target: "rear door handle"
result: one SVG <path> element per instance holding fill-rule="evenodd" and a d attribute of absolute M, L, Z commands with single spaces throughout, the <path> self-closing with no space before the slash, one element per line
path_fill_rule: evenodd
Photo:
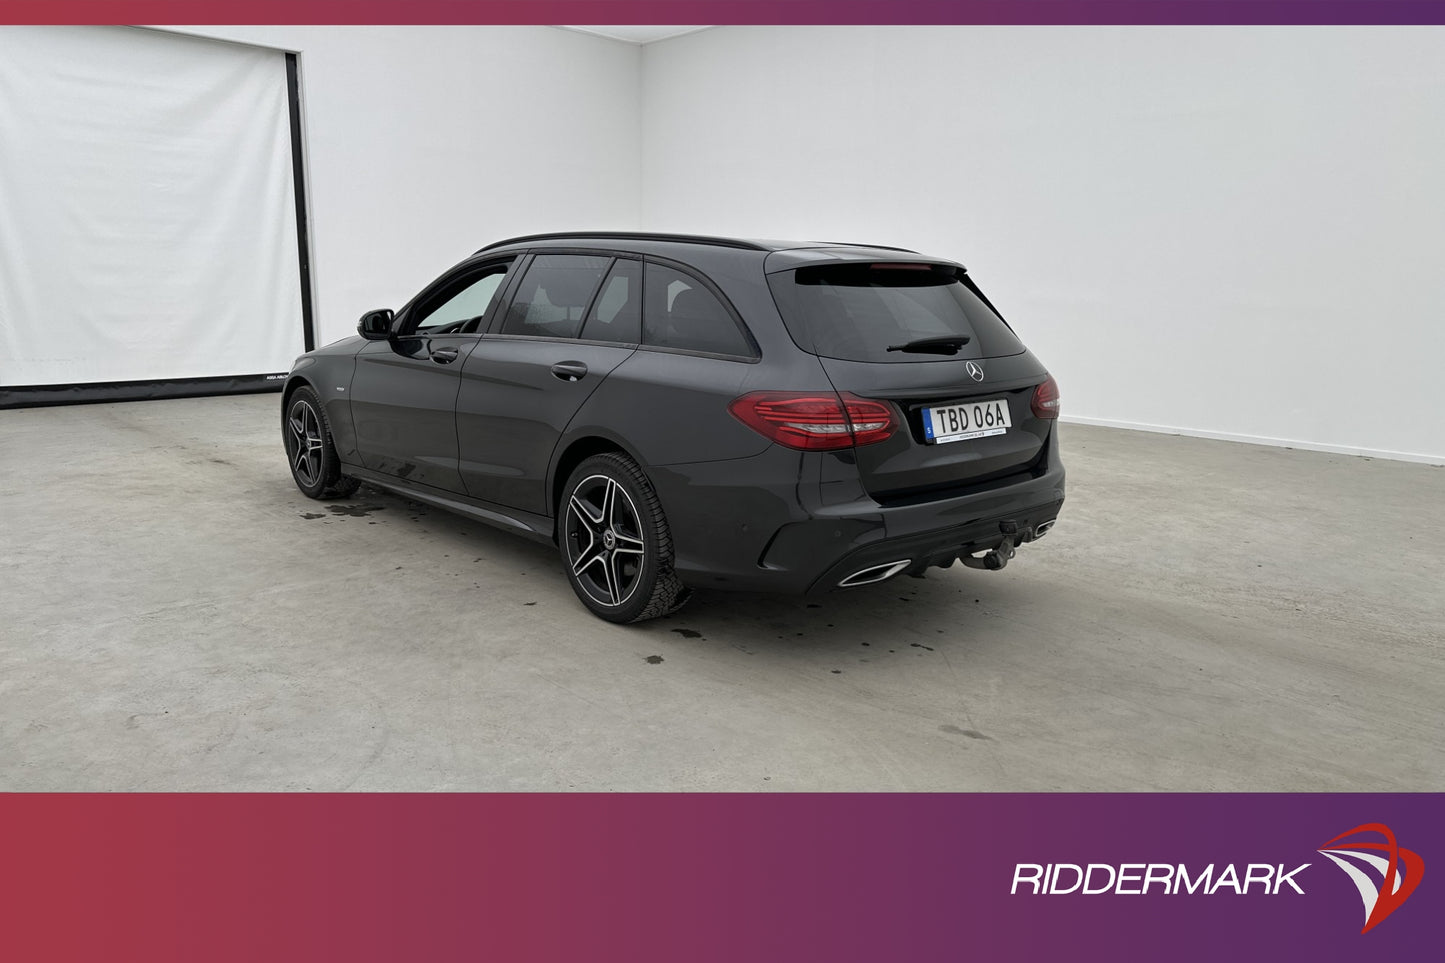
<path fill-rule="evenodd" d="M 431 351 L 431 355 L 432 360 L 440 364 L 448 364 L 456 360 L 459 354 L 458 347 L 448 346 L 435 349 Z"/>
<path fill-rule="evenodd" d="M 562 380 L 570 382 L 578 381 L 588 373 L 587 365 L 579 361 L 565 361 L 552 365 L 551 370 L 552 374 Z"/>

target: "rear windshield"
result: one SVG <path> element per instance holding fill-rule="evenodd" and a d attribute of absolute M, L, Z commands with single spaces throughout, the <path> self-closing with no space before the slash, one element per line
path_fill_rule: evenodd
<path fill-rule="evenodd" d="M 818 355 L 845 360 L 879 362 L 916 362 L 1008 356 L 1021 353 L 1025 349 L 1005 323 L 989 308 L 972 284 L 955 268 L 939 265 L 865 263 L 806 267 L 768 276 L 774 298 L 795 342 Z M 969 339 L 953 354 L 913 350 L 889 350 L 921 341 L 952 337 Z"/>

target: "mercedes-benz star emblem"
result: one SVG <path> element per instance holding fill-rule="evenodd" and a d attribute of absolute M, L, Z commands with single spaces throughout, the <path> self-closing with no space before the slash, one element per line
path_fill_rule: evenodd
<path fill-rule="evenodd" d="M 977 382 L 981 382 L 985 376 L 982 366 L 973 361 L 968 361 L 966 365 L 966 369 L 971 378 Z"/>

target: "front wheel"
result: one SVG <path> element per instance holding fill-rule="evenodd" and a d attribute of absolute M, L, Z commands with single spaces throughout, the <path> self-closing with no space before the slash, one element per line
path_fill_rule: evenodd
<path fill-rule="evenodd" d="M 665 615 L 679 608 L 690 593 L 672 569 L 673 551 L 669 529 L 656 493 L 640 468 L 625 455 L 610 452 L 587 458 L 573 471 L 567 483 L 559 513 L 559 543 L 568 578 L 580 600 L 596 615 L 614 623 L 631 623 Z"/>
<path fill-rule="evenodd" d="M 341 473 L 341 463 L 335 450 L 328 422 L 323 408 L 314 392 L 308 387 L 300 387 L 289 397 L 283 418 L 283 439 L 293 479 L 303 493 L 314 499 L 347 497 L 354 493 L 361 483 L 357 480 Z"/>

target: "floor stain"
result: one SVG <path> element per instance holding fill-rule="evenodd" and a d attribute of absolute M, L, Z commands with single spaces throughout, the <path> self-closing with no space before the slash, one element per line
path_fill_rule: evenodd
<path fill-rule="evenodd" d="M 318 519 L 326 517 L 324 514 L 318 513 L 303 513 L 299 516 L 305 519 Z"/>
<path fill-rule="evenodd" d="M 976 730 L 970 729 L 963 729 L 951 724 L 946 724 L 939 727 L 940 731 L 951 734 L 962 735 L 971 739 L 991 741 L 991 737 L 987 736 Z"/>
<path fill-rule="evenodd" d="M 703 638 L 702 633 L 698 631 L 684 628 L 675 628 L 670 630 L 678 634 L 684 638 L 691 639 L 699 639 Z"/>
<path fill-rule="evenodd" d="M 918 643 L 910 643 L 911 648 L 912 647 L 924 649 L 928 651 L 936 651 L 933 647 L 925 645 Z"/>
<path fill-rule="evenodd" d="M 663 657 L 659 655 L 653 655 L 645 658 L 644 661 L 649 664 L 653 665 L 660 664 L 664 661 Z"/>
<path fill-rule="evenodd" d="M 332 505 L 328 507 L 332 514 L 338 516 L 361 517 L 368 517 L 372 512 L 385 510 L 385 506 L 373 504 L 363 504 L 361 505 Z"/>

